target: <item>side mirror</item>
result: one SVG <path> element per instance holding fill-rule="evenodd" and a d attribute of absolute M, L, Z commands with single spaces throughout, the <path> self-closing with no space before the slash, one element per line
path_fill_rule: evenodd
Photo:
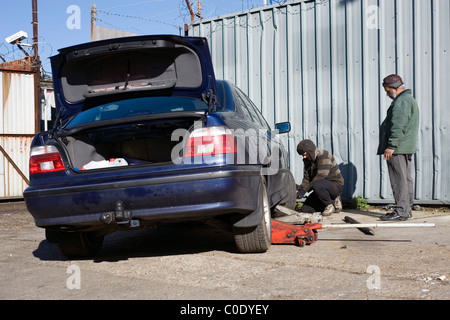
<path fill-rule="evenodd" d="M 290 122 L 281 122 L 283 123 L 279 123 L 275 124 L 275 129 L 278 130 L 279 133 L 286 133 L 290 132 L 291 128 Z"/>

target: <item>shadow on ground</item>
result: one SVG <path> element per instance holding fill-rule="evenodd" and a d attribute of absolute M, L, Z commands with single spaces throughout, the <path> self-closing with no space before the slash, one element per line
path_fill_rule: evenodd
<path fill-rule="evenodd" d="M 112 262 L 124 260 L 131 258 L 163 256 L 191 254 L 213 251 L 217 250 L 226 252 L 237 253 L 233 235 L 219 229 L 199 223 L 186 223 L 182 224 L 174 224 L 164 225 L 157 228 L 136 230 L 132 231 L 118 231 L 106 236 L 101 251 L 93 258 L 87 259 L 96 262 Z M 44 239 L 33 253 L 34 256 L 44 261 L 57 261 L 68 260 L 59 251 L 56 245 L 52 244 Z"/>

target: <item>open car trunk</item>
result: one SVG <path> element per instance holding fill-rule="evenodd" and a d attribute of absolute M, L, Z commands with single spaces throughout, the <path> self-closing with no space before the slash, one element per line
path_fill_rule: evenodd
<path fill-rule="evenodd" d="M 205 97 L 213 98 L 217 93 L 214 71 L 206 38 L 196 37 L 183 37 L 168 35 L 153 35 L 110 39 L 83 44 L 58 50 L 59 54 L 51 58 L 57 112 L 61 112 L 61 121 L 65 122 L 86 109 L 87 100 L 104 99 L 117 102 L 125 97 L 148 96 L 165 96 L 191 98 L 199 100 Z"/>
<path fill-rule="evenodd" d="M 150 120 L 114 125 L 83 130 L 77 130 L 76 132 L 59 137 L 59 141 L 64 145 L 73 168 L 76 170 L 90 170 L 124 166 L 147 165 L 170 162 L 173 162 L 172 153 L 175 146 L 182 141 L 172 141 L 172 135 L 175 130 L 180 129 L 189 130 L 199 118 L 198 116 L 182 117 L 184 118 Z"/>

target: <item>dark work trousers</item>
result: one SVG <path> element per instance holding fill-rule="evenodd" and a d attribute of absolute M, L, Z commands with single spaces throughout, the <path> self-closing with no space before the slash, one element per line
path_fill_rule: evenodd
<path fill-rule="evenodd" d="M 301 212 L 310 213 L 319 212 L 323 212 L 326 206 L 330 204 L 334 204 L 334 200 L 341 194 L 342 190 L 342 186 L 336 182 L 324 180 L 325 181 L 320 181 L 314 184 L 313 189 L 314 192 L 309 195 L 305 201 L 301 209 Z"/>
<path fill-rule="evenodd" d="M 412 155 L 405 155 L 402 154 L 398 155 L 393 155 L 391 159 L 387 162 L 390 182 L 396 204 L 394 211 L 403 217 L 408 217 L 412 214 L 411 207 L 413 204 L 414 198 L 413 181 L 411 175 L 411 163 Z"/>

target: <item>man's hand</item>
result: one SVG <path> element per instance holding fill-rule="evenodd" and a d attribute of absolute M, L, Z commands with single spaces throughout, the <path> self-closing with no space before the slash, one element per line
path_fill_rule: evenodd
<path fill-rule="evenodd" d="M 297 192 L 297 197 L 298 199 L 302 199 L 306 193 L 307 192 L 302 189 L 299 189 Z"/>
<path fill-rule="evenodd" d="M 384 159 L 387 161 L 391 159 L 393 154 L 394 154 L 395 150 L 388 148 L 387 148 L 384 153 Z"/>

